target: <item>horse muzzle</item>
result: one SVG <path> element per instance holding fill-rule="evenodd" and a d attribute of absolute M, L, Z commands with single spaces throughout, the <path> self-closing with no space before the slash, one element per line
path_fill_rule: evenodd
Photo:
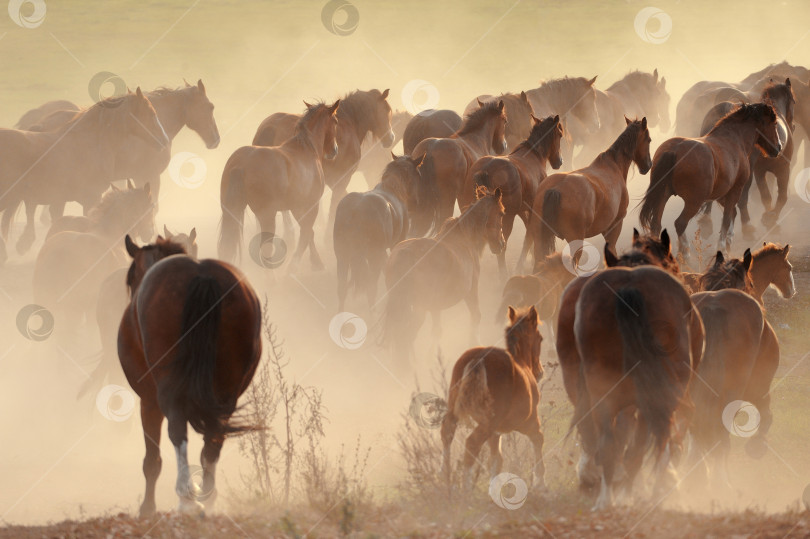
<path fill-rule="evenodd" d="M 652 166 L 652 160 L 649 158 L 645 164 L 644 162 L 644 166 L 638 166 L 640 174 L 645 175 L 649 172 Z"/>
<path fill-rule="evenodd" d="M 560 169 L 564 162 L 562 156 L 558 156 L 558 158 L 551 163 L 552 168 L 556 170 Z"/>
<path fill-rule="evenodd" d="M 389 130 L 384 136 L 380 138 L 381 143 L 384 148 L 389 148 L 393 146 L 396 138 L 395 134 L 393 130 Z"/>

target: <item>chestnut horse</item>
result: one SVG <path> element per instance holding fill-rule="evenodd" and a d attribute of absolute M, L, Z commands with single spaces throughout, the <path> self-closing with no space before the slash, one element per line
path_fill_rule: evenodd
<path fill-rule="evenodd" d="M 436 223 L 442 223 L 453 215 L 454 205 L 462 190 L 468 171 L 475 161 L 484 155 L 501 154 L 506 151 L 507 145 L 504 135 L 506 123 L 505 105 L 502 101 L 481 104 L 480 108 L 466 117 L 460 129 L 448 138 L 428 138 L 418 143 L 410 156 L 417 158 L 422 155 L 431 158 L 432 167 L 423 167 L 422 174 L 426 181 L 434 185 L 437 208 Z M 420 229 L 416 234 L 424 234 L 429 231 Z"/>
<path fill-rule="evenodd" d="M 407 238 L 410 222 L 409 212 L 419 201 L 420 196 L 425 196 L 425 190 L 419 169 L 424 159 L 414 159 L 406 155 L 394 158 L 384 170 L 381 181 L 373 190 L 363 193 L 349 193 L 338 205 L 335 222 L 333 242 L 337 264 L 338 311 L 344 311 L 346 297 L 350 284 L 357 290 L 365 290 L 370 309 L 375 305 L 379 279 L 387 257 L 387 251 Z"/>
<path fill-rule="evenodd" d="M 301 227 L 301 235 L 292 261 L 296 265 L 308 247 L 313 268 L 322 270 L 323 264 L 315 246 L 313 226 L 318 212 L 319 203 L 324 190 L 324 175 L 321 163 L 325 159 L 333 159 L 338 153 L 336 134 L 337 119 L 335 114 L 341 102 L 339 100 L 330 106 L 323 104 L 307 105 L 307 110 L 297 122 L 294 136 L 278 147 L 244 146 L 236 150 L 227 161 L 223 172 L 220 193 L 222 216 L 218 246 L 219 257 L 230 261 L 240 249 L 245 208 L 249 207 L 258 219 L 263 234 L 275 235 L 276 214 L 280 211 L 290 210 Z"/>
<path fill-rule="evenodd" d="M 506 126 L 505 135 L 508 147 L 513 148 L 528 138 L 534 125 L 533 116 L 534 118 L 533 110 L 526 93 L 522 91 L 520 94 L 505 93 L 498 96 L 484 95 L 479 96 L 468 104 L 464 111 L 465 115 L 469 115 L 479 107 L 479 102 L 500 101 L 504 101 L 507 117 L 509 120 Z"/>
<path fill-rule="evenodd" d="M 607 509 L 613 505 L 614 474 L 617 465 L 627 461 L 627 488 L 629 492 L 651 441 L 657 469 L 654 495 L 660 496 L 678 484 L 671 460 L 674 450 L 673 427 L 676 411 L 690 408 L 688 392 L 693 370 L 698 368 L 703 348 L 704 334 L 701 320 L 681 282 L 666 271 L 654 266 L 639 266 L 634 268 L 616 267 L 595 274 L 582 288 L 576 304 L 575 341 L 581 362 L 578 395 L 573 424 L 591 416 L 597 440 L 596 463 L 602 468 L 600 493 L 593 510 Z M 634 438 L 625 457 L 623 438 L 617 430 L 616 418 L 626 409 L 638 411 Z"/>
<path fill-rule="evenodd" d="M 644 196 L 639 218 L 643 227 L 656 235 L 661 228 L 661 218 L 669 198 L 674 195 L 684 199 L 684 208 L 674 223 L 679 242 L 679 250 L 685 259 L 689 259 L 689 247 L 685 232 L 687 225 L 706 201 L 718 200 L 724 208 L 723 218 L 717 249 L 728 251 L 731 247 L 735 209 L 744 187 L 750 176 L 749 155 L 758 148 L 766 156 L 776 157 L 781 150 L 777 128 L 777 118 L 772 105 L 760 103 L 751 105 L 742 105 L 722 119 L 706 136 L 694 139 L 678 137 L 668 139 L 656 151 L 649 186 Z"/>
<path fill-rule="evenodd" d="M 373 135 L 370 134 L 366 136 L 361 149 L 361 158 L 358 164 L 357 172 L 362 173 L 365 179 L 369 189 L 373 189 L 379 181 L 383 171 L 387 165 L 391 160 L 392 152 L 388 149 L 384 148 L 379 140 L 375 140 Z M 396 110 L 392 113 L 391 122 L 391 127 L 395 137 L 391 147 L 395 147 L 398 142 L 404 142 L 403 137 L 406 127 L 413 117 L 409 112 Z M 411 155 L 408 151 L 405 155 Z"/>
<path fill-rule="evenodd" d="M 462 117 L 452 110 L 444 109 L 428 109 L 412 117 L 408 122 L 405 128 L 402 139 L 403 143 L 403 150 L 406 155 L 412 155 L 417 144 L 428 138 L 446 138 L 451 136 L 459 130 L 463 122 Z"/>
<path fill-rule="evenodd" d="M 164 148 L 169 141 L 152 105 L 138 87 L 135 93 L 104 100 L 83 111 L 75 113 L 69 122 L 52 131 L 36 132 L 0 129 L 0 210 L 4 211 L 2 222 L 2 235 L 7 238 L 10 222 L 20 204 L 25 203 L 27 224 L 17 244 L 18 252 L 25 253 L 35 240 L 34 216 L 37 205 L 63 204 L 68 201 L 78 201 L 87 211 L 96 204 L 114 176 L 115 161 L 128 150 L 133 138 L 138 138 L 158 149 Z"/>
<path fill-rule="evenodd" d="M 585 239 L 601 233 L 612 249 L 619 237 L 629 202 L 629 196 L 626 184 L 628 172 L 632 163 L 636 164 L 641 174 L 646 174 L 651 166 L 649 147 L 651 141 L 646 118 L 639 121 L 626 119 L 626 128 L 609 149 L 600 154 L 589 166 L 572 172 L 552 174 L 542 182 L 536 191 L 527 234 L 524 243 L 534 242 L 535 266 L 555 250 L 555 238 L 559 237 L 568 242 Z M 523 253 L 528 252 L 528 245 L 524 245 Z"/>
<path fill-rule="evenodd" d="M 159 239 L 156 244 L 138 248 L 127 235 L 125 243 L 127 251 L 133 259 L 126 280 L 132 298 L 121 320 L 118 339 L 118 354 L 126 378 L 141 400 L 141 414 L 146 452 L 143 464 L 146 488 L 140 511 L 141 516 L 151 516 L 155 510 L 155 485 L 161 469 L 161 460 L 159 448 L 163 418 L 168 418 L 168 435 L 175 449 L 177 461 L 177 477 L 175 491 L 179 497 L 179 510 L 198 512 L 203 508 L 197 499 L 204 499 L 210 508 L 216 496 L 215 479 L 216 466 L 225 436 L 253 428 L 244 424 L 234 424 L 231 420 L 239 397 L 249 385 L 261 357 L 261 307 L 254 291 L 240 271 L 226 263 L 210 259 L 197 261 L 186 255 L 179 244 Z M 187 424 L 204 437 L 204 446 L 200 455 L 203 472 L 202 493 L 198 491 L 189 474 Z"/>
<path fill-rule="evenodd" d="M 558 115 L 541 120 L 531 116 L 533 127 L 526 140 L 522 141 L 508 156 L 502 157 L 486 156 L 477 160 L 468 172 L 464 188 L 459 196 L 459 204 L 464 207 L 471 203 L 475 185 L 484 185 L 491 190 L 499 186 L 504 194 L 503 202 L 505 208 L 504 237 L 508 243 L 516 215 L 520 217 L 527 229 L 537 186 L 545 179 L 547 164 L 551 164 L 552 168 L 559 169 L 562 164 L 562 158 L 560 152 L 560 143 L 563 136 L 563 129 Z M 502 275 L 506 275 L 505 250 L 498 255 L 499 267 Z M 526 256 L 522 252 L 521 259 Z"/>
<path fill-rule="evenodd" d="M 409 356 L 414 356 L 413 343 L 427 312 L 431 313 L 435 338 L 439 337 L 441 329 L 440 319 L 441 311 L 451 307 L 464 300 L 470 313 L 470 335 L 476 335 L 481 316 L 479 305 L 478 286 L 480 271 L 480 257 L 487 243 L 495 255 L 504 247 L 502 223 L 504 213 L 500 188 L 490 193 L 486 187 L 478 187 L 478 200 L 457 217 L 447 219 L 434 237 L 408 239 L 396 245 L 392 250 L 385 267 L 385 280 L 388 291 L 384 317 L 384 343 L 393 349 L 398 368 L 404 368 Z"/>
<path fill-rule="evenodd" d="M 538 314 L 534 306 L 519 313 L 510 305 L 508 311 L 510 325 L 505 330 L 506 349 L 494 347 L 476 347 L 465 352 L 455 363 L 451 377 L 447 410 L 441 425 L 441 436 L 443 447 L 443 472 L 449 480 L 451 470 L 450 455 L 451 446 L 458 423 L 467 418 L 473 419 L 477 425 L 466 440 L 462 466 L 465 487 L 468 491 L 472 485 L 472 470 L 484 443 L 489 443 L 491 458 L 490 478 L 495 478 L 501 471 L 503 460 L 501 449 L 501 435 L 516 431 L 526 435 L 534 445 L 535 463 L 532 469 L 532 488 L 545 490 L 543 450 L 544 438 L 538 413 L 540 398 L 538 384 L 544 375 L 540 359 L 542 339 L 540 334 Z"/>
<path fill-rule="evenodd" d="M 391 123 L 392 110 L 387 100 L 389 90 L 380 91 L 376 89 L 366 91 L 355 91 L 340 99 L 341 106 L 337 112 L 338 125 L 336 138 L 340 151 L 332 161 L 323 162 L 323 174 L 325 183 L 332 191 L 327 228 L 331 230 L 337 205 L 347 192 L 347 187 L 357 167 L 361 157 L 361 147 L 367 135 L 378 141 L 387 149 L 394 145 L 395 137 Z M 300 116 L 295 114 L 275 113 L 263 120 L 259 126 L 252 142 L 252 146 L 279 146 L 296 134 L 296 126 Z M 284 216 L 285 230 L 289 230 L 291 225 L 285 211 Z"/>

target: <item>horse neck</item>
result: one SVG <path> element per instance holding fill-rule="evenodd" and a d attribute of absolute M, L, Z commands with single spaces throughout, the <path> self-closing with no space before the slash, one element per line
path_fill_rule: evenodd
<path fill-rule="evenodd" d="M 591 166 L 605 164 L 614 167 L 618 169 L 625 184 L 626 183 L 629 171 L 629 169 L 633 162 L 632 157 L 627 155 L 626 152 L 617 147 L 612 146 L 610 148 L 599 155 Z"/>
<path fill-rule="evenodd" d="M 464 144 L 480 155 L 485 155 L 489 153 L 492 145 L 492 141 L 497 123 L 499 117 L 493 116 L 483 123 L 479 128 L 474 131 L 459 135 L 456 138 L 460 139 Z"/>
<path fill-rule="evenodd" d="M 406 199 L 406 192 L 402 185 L 402 182 L 396 174 L 389 174 L 383 176 L 380 183 L 372 190 L 379 191 L 394 197 L 402 202 Z"/>
<path fill-rule="evenodd" d="M 720 122 L 720 124 L 706 136 L 706 138 L 726 140 L 736 144 L 747 154 L 752 150 L 758 136 L 757 129 L 753 122 L 743 121 Z"/>
<path fill-rule="evenodd" d="M 529 372 L 533 372 L 532 366 L 533 360 L 531 356 L 531 351 L 529 346 L 521 346 L 517 347 L 508 345 L 507 349 L 516 365 Z"/>
<path fill-rule="evenodd" d="M 336 114 L 338 118 L 338 126 L 344 128 L 348 125 L 359 141 L 363 141 L 367 134 L 372 133 L 373 124 L 370 115 L 364 113 L 366 112 L 362 102 L 360 94 L 355 93 L 344 99 Z"/>
<path fill-rule="evenodd" d="M 147 95 L 154 108 L 160 122 L 168 136 L 169 140 L 173 140 L 179 132 L 186 124 L 186 118 L 185 103 L 190 93 L 182 89 L 165 92 L 154 92 Z"/>
<path fill-rule="evenodd" d="M 754 255 L 753 263 L 750 272 L 751 279 L 753 284 L 753 297 L 762 304 L 762 296 L 769 286 L 773 283 L 772 274 L 768 261 L 770 253 L 764 253 L 758 257 Z"/>
<path fill-rule="evenodd" d="M 483 252 L 486 242 L 486 238 L 484 232 L 484 227 L 477 222 L 482 218 L 477 214 L 484 209 L 477 208 L 475 204 L 472 208 L 457 218 L 450 224 L 448 229 L 438 240 L 445 242 L 455 248 L 469 251 L 474 254 L 473 259 L 477 261 Z"/>
<path fill-rule="evenodd" d="M 522 160 L 527 163 L 538 169 L 545 171 L 548 163 L 550 151 L 550 145 L 546 144 L 540 143 L 534 148 L 529 145 L 528 141 L 520 144 L 513 153 Z"/>

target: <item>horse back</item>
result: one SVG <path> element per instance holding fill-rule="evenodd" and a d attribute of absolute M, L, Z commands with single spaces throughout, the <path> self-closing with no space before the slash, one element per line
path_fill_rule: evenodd
<path fill-rule="evenodd" d="M 278 146 L 293 136 L 295 132 L 295 126 L 300 117 L 299 115 L 280 112 L 269 116 L 262 121 L 259 126 L 252 142 L 253 146 Z"/>

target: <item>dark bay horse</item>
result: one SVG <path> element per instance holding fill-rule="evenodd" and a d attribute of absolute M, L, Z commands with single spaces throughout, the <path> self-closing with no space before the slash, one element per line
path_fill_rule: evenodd
<path fill-rule="evenodd" d="M 464 208 L 473 201 L 472 196 L 476 185 L 484 185 L 490 189 L 501 188 L 505 210 L 504 227 L 504 238 L 508 242 L 516 216 L 519 216 L 528 230 L 531 210 L 537 188 L 546 176 L 546 168 L 549 163 L 553 169 L 559 169 L 562 164 L 560 145 L 563 135 L 563 130 L 559 115 L 541 120 L 531 116 L 532 128 L 527 138 L 518 144 L 507 157 L 485 156 L 477 160 L 468 172 L 464 187 L 459 196 L 459 205 Z M 505 249 L 498 256 L 499 267 L 502 275 L 506 275 Z M 521 260 L 525 257 L 525 253 L 521 253 Z"/>
<path fill-rule="evenodd" d="M 410 225 L 409 212 L 426 193 L 419 169 L 424 159 L 416 159 L 406 156 L 396 157 L 386 166 L 381 181 L 373 190 L 363 193 L 349 193 L 338 205 L 335 222 L 333 242 L 337 263 L 338 310 L 343 312 L 350 283 L 357 291 L 365 290 L 370 308 L 375 306 L 378 283 L 389 249 L 407 238 Z"/>
<path fill-rule="evenodd" d="M 425 155 L 430 158 L 431 167 L 423 167 L 422 174 L 426 181 L 434 185 L 437 211 L 437 222 L 441 223 L 452 216 L 455 203 L 463 187 L 468 171 L 475 161 L 485 155 L 502 154 L 507 146 L 504 134 L 507 120 L 503 101 L 480 104 L 480 108 L 470 115 L 466 116 L 461 128 L 448 138 L 428 138 L 418 143 L 410 156 L 415 157 Z M 428 230 L 419 230 L 417 234 L 425 234 Z"/>
<path fill-rule="evenodd" d="M 555 250 L 555 238 L 559 237 L 568 242 L 579 240 L 602 234 L 609 245 L 614 246 L 621 232 L 622 224 L 630 200 L 626 184 L 629 167 L 635 162 L 641 174 L 647 174 L 651 165 L 649 147 L 651 141 L 646 117 L 639 121 L 626 119 L 626 126 L 624 131 L 607 150 L 600 154 L 589 166 L 572 172 L 551 174 L 541 183 L 536 192 L 525 243 L 534 242 L 534 256 L 536 265 Z M 528 251 L 528 246 L 524 246 L 524 253 Z"/>
<path fill-rule="evenodd" d="M 673 431 L 676 412 L 690 409 L 688 392 L 693 370 L 698 368 L 703 350 L 704 334 L 701 319 L 681 282 L 666 271 L 654 266 L 639 266 L 634 268 L 618 267 L 598 272 L 582 287 L 576 306 L 575 341 L 581 362 L 578 397 L 572 426 L 591 416 L 596 436 L 596 464 L 602 468 L 600 493 L 594 506 L 595 510 L 607 509 L 613 505 L 614 474 L 618 465 L 627 462 L 627 491 L 631 488 L 648 448 L 652 445 L 656 468 L 655 496 L 667 495 L 669 489 L 677 487 L 677 477 L 671 462 L 678 436 Z M 616 421 L 623 411 L 633 409 L 638 411 L 634 435 L 626 454 Z"/>
<path fill-rule="evenodd" d="M 391 123 L 392 111 L 387 99 L 390 90 L 380 91 L 376 89 L 366 91 L 355 91 L 340 99 L 341 105 L 337 113 L 338 124 L 337 133 L 337 142 L 340 152 L 330 161 L 323 163 L 323 174 L 325 183 L 332 192 L 327 229 L 331 229 L 337 205 L 347 192 L 347 187 L 360 161 L 362 144 L 369 134 L 385 148 L 389 148 L 394 144 L 395 138 Z M 294 135 L 300 115 L 283 113 L 276 113 L 263 120 L 259 126 L 252 142 L 252 146 L 279 146 Z M 285 212 L 285 229 L 289 225 Z"/>
<path fill-rule="evenodd" d="M 239 397 L 249 385 L 261 357 L 261 307 L 254 291 L 240 271 L 226 263 L 210 259 L 197 261 L 186 255 L 181 245 L 164 240 L 138 248 L 127 235 L 125 248 L 133 259 L 126 280 L 132 298 L 121 320 L 118 339 L 118 354 L 126 378 L 141 400 L 141 414 L 146 452 L 143 464 L 146 488 L 140 516 L 151 516 L 155 510 L 155 486 L 162 465 L 159 448 L 163 418 L 168 418 L 168 434 L 176 453 L 177 467 L 176 491 L 181 511 L 198 512 L 203 508 L 197 499 L 204 499 L 210 508 L 216 496 L 215 481 L 216 466 L 225 437 L 252 427 L 230 421 Z M 203 473 L 202 494 L 189 476 L 187 424 L 204 437 L 204 445 L 201 455 Z"/>
<path fill-rule="evenodd" d="M 479 102 L 499 101 L 503 101 L 505 105 L 507 117 L 509 120 L 506 126 L 505 135 L 508 147 L 513 148 L 528 138 L 534 124 L 533 118 L 534 118 L 533 110 L 526 93 L 522 91 L 520 94 L 505 93 L 498 96 L 484 95 L 480 95 L 469 103 L 465 109 L 464 114 L 468 115 L 475 111 L 479 106 Z"/>
<path fill-rule="evenodd" d="M 69 122 L 52 131 L 36 132 L 0 129 L 0 209 L 4 212 L 2 220 L 2 233 L 7 238 L 10 222 L 20 204 L 25 203 L 27 224 L 17 244 L 18 251 L 24 254 L 35 240 L 34 215 L 37 205 L 60 205 L 70 201 L 77 201 L 88 211 L 100 198 L 114 176 L 115 160 L 128 151 L 133 138 L 138 138 L 158 149 L 164 148 L 169 141 L 152 105 L 138 87 L 136 92 L 102 101 L 83 111 L 75 113 Z"/>
<path fill-rule="evenodd" d="M 463 122 L 462 117 L 458 115 L 455 111 L 446 109 L 428 109 L 412 117 L 406 126 L 403 135 L 403 150 L 406 155 L 412 155 L 417 144 L 428 138 L 446 138 L 451 136 L 459 130 Z"/>
<path fill-rule="evenodd" d="M 219 257 L 231 261 L 240 249 L 245 208 L 249 207 L 258 219 L 262 233 L 275 235 L 276 214 L 280 211 L 290 210 L 301 227 L 301 235 L 292 261 L 296 265 L 308 247 L 312 264 L 315 269 L 323 269 L 323 264 L 315 246 L 313 226 L 318 212 L 320 199 L 324 191 L 324 177 L 322 161 L 334 158 L 338 153 L 336 112 L 342 101 L 338 100 L 330 106 L 325 104 L 307 105 L 307 110 L 297 122 L 294 135 L 281 145 L 276 147 L 246 146 L 237 149 L 228 160 L 223 171 L 220 193 L 222 216 L 218 246 Z"/>
<path fill-rule="evenodd" d="M 705 202 L 717 199 L 724 207 L 723 219 L 717 249 L 729 251 L 733 235 L 733 224 L 737 205 L 744 187 L 750 176 L 749 155 L 757 150 L 770 157 L 776 157 L 781 150 L 777 128 L 777 117 L 771 104 L 760 104 L 742 105 L 722 119 L 706 136 L 694 139 L 678 137 L 668 139 L 656 151 L 649 186 L 644 196 L 639 218 L 643 227 L 656 235 L 661 228 L 661 218 L 668 199 L 674 195 L 684 199 L 684 208 L 674 223 L 679 242 L 679 250 L 685 258 L 689 259 L 689 246 L 685 234 L 686 227 Z"/>
<path fill-rule="evenodd" d="M 538 384 L 544 375 L 540 359 L 542 339 L 540 334 L 538 314 L 534 306 L 520 312 L 508 306 L 509 325 L 505 331 L 506 349 L 494 347 L 479 347 L 468 350 L 457 360 L 453 368 L 449 391 L 448 410 L 441 424 L 441 435 L 443 447 L 443 471 L 449 479 L 451 467 L 450 457 L 452 441 L 459 421 L 469 418 L 475 421 L 476 426 L 466 440 L 462 466 L 465 486 L 468 491 L 472 484 L 472 470 L 484 443 L 489 443 L 491 458 L 490 478 L 495 478 L 501 471 L 503 460 L 501 449 L 501 435 L 516 431 L 526 435 L 534 445 L 535 463 L 532 469 L 532 488 L 545 489 L 544 475 L 545 471 L 542 451 L 544 438 L 538 413 L 540 398 Z"/>
<path fill-rule="evenodd" d="M 495 255 L 504 247 L 502 224 L 504 214 L 501 191 L 497 189 L 491 193 L 484 187 L 478 187 L 478 200 L 466 209 L 460 216 L 447 219 L 434 237 L 408 239 L 396 245 L 392 250 L 385 267 L 385 280 L 388 292 L 384 316 L 384 343 L 393 349 L 398 368 L 405 368 L 408 358 L 414 355 L 413 342 L 429 311 L 433 321 L 434 337 L 438 338 L 441 330 L 440 317 L 442 311 L 464 300 L 471 317 L 470 333 L 475 336 L 481 318 L 478 290 L 480 271 L 480 258 L 486 244 Z"/>
<path fill-rule="evenodd" d="M 384 148 L 380 141 L 375 139 L 373 135 L 369 133 L 364 141 L 361 151 L 361 158 L 358 164 L 357 172 L 361 172 L 365 179 L 369 189 L 373 189 L 379 181 L 386 166 L 391 160 L 392 153 L 390 149 Z M 401 141 L 404 144 L 403 138 L 406 127 L 409 122 L 413 117 L 409 112 L 396 110 L 392 113 L 391 122 L 391 127 L 395 137 L 391 148 Z M 404 154 L 410 155 L 409 151 Z"/>

